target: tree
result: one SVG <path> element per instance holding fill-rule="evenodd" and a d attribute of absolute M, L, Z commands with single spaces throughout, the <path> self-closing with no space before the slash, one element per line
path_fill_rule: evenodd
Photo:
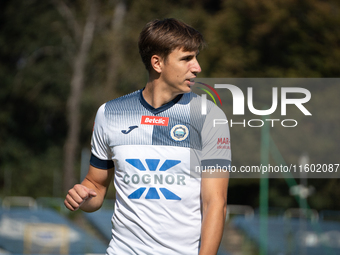
<path fill-rule="evenodd" d="M 64 191 L 66 191 L 74 185 L 75 181 L 75 170 L 74 170 L 79 140 L 80 129 L 81 125 L 80 120 L 80 102 L 84 85 L 85 66 L 92 42 L 95 29 L 95 23 L 97 18 L 98 12 L 97 2 L 94 0 L 90 0 L 87 7 L 87 12 L 85 24 L 81 27 L 79 19 L 78 21 L 75 14 L 62 0 L 54 0 L 53 2 L 59 12 L 66 22 L 68 27 L 71 32 L 73 40 L 73 46 L 77 50 L 72 58 L 72 66 L 73 72 L 70 84 L 71 88 L 69 97 L 67 101 L 67 116 L 68 130 L 64 150 Z"/>

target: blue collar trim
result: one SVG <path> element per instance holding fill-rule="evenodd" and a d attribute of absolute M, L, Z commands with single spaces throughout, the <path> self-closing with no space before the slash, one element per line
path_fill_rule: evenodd
<path fill-rule="evenodd" d="M 142 92 L 144 89 L 144 88 L 139 91 L 139 98 L 142 105 L 148 110 L 155 115 L 160 113 L 170 108 L 174 105 L 182 98 L 183 94 L 181 94 L 177 96 L 171 101 L 163 105 L 158 108 L 155 108 L 148 103 L 147 103 L 142 94 Z"/>

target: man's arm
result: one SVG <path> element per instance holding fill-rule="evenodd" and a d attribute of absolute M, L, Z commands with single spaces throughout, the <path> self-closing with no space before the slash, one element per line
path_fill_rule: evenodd
<path fill-rule="evenodd" d="M 113 173 L 114 168 L 106 170 L 101 169 L 94 167 L 90 165 L 89 170 L 85 178 L 81 184 L 76 184 L 73 188 L 69 190 L 64 203 L 69 210 L 74 211 L 80 209 L 86 212 L 93 212 L 99 209 L 102 205 L 108 188 L 112 179 Z"/>
<path fill-rule="evenodd" d="M 212 178 L 206 177 L 201 179 L 201 194 L 203 209 L 203 217 L 201 233 L 201 246 L 200 250 L 199 255 L 205 255 L 207 254 L 212 255 L 217 253 L 221 240 L 223 234 L 224 224 L 226 216 L 227 200 L 227 194 L 228 184 L 229 178 Z"/>

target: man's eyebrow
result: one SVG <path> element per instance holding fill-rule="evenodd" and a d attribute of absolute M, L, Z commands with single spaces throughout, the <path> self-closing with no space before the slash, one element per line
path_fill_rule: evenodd
<path fill-rule="evenodd" d="M 200 53 L 198 52 L 194 53 L 189 53 L 181 57 L 181 59 L 185 59 L 189 57 L 193 58 L 194 57 L 195 57 Z"/>

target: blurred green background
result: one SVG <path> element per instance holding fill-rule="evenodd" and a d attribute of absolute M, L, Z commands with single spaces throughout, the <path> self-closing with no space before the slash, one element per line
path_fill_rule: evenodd
<path fill-rule="evenodd" d="M 204 35 L 207 46 L 198 56 L 203 72 L 198 76 L 210 78 L 225 77 L 231 78 L 268 77 L 284 78 L 293 77 L 317 78 L 340 77 L 340 5 L 339 1 L 303 0 L 243 0 L 179 0 L 175 1 L 147 0 L 74 1 L 58 0 L 45 1 L 29 0 L 1 0 L 0 8 L 0 196 L 64 197 L 68 189 L 80 179 L 81 153 L 83 148 L 90 148 L 90 141 L 94 118 L 98 107 L 104 102 L 143 87 L 147 80 L 147 73 L 139 56 L 137 44 L 139 32 L 149 20 L 170 17 L 179 19 L 193 26 Z M 340 181 L 336 179 L 312 179 L 307 182 L 315 187 L 315 193 L 307 199 L 310 207 L 316 209 L 339 210 Z M 316 133 L 321 132 L 317 141 L 321 155 L 340 153 L 339 124 L 339 114 L 318 113 L 324 123 L 324 130 L 318 130 L 310 123 L 309 129 Z M 228 202 L 232 204 L 242 204 L 259 207 L 259 179 L 231 179 Z M 270 179 L 269 184 L 269 206 L 285 208 L 298 207 L 298 203 L 289 193 L 289 188 L 283 179 Z M 339 89 L 335 88 L 322 90 L 314 96 L 319 100 L 326 100 L 335 113 L 339 110 Z M 300 156 L 300 151 L 289 150 L 291 145 L 286 139 L 279 145 L 287 160 Z M 259 133 L 244 133 L 248 138 L 250 148 L 260 144 Z M 260 163 L 260 154 L 256 153 L 241 155 L 252 160 L 257 156 Z M 295 142 L 299 139 L 297 135 L 289 138 Z M 107 198 L 114 198 L 114 193 L 110 192 Z"/>

